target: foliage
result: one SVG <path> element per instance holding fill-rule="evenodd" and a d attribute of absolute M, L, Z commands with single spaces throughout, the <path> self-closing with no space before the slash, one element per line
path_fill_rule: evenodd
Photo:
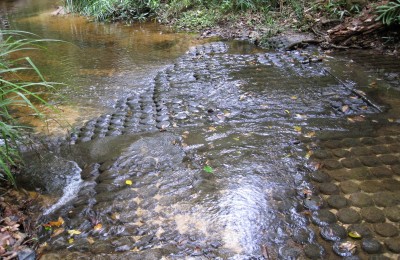
<path fill-rule="evenodd" d="M 207 166 L 204 166 L 203 170 L 208 173 L 213 173 L 214 170 L 213 169 L 211 166 L 205 165 Z"/>
<path fill-rule="evenodd" d="M 376 8 L 377 12 L 379 15 L 376 19 L 382 21 L 382 23 L 386 25 L 390 25 L 395 23 L 400 24 L 400 0 L 396 0 L 398 1 L 388 2 L 387 4 L 379 6 Z"/>
<path fill-rule="evenodd" d="M 361 11 L 361 7 L 357 4 L 352 4 L 354 5 L 349 6 L 346 0 L 330 0 L 326 1 L 318 2 L 313 6 L 316 11 L 320 11 L 326 14 L 331 17 L 336 18 L 342 19 L 346 16 L 350 16 L 350 15 L 359 13 Z"/>
<path fill-rule="evenodd" d="M 29 57 L 17 58 L 12 58 L 19 55 L 22 51 L 31 50 L 40 47 L 39 43 L 46 40 L 34 39 L 27 39 L 27 37 L 34 37 L 35 35 L 26 32 L 6 30 L 0 30 L 1 41 L 0 42 L 0 178 L 8 180 L 11 184 L 15 185 L 12 168 L 16 166 L 19 158 L 18 153 L 18 141 L 20 138 L 23 127 L 17 126 L 11 110 L 20 107 L 26 107 L 34 111 L 36 115 L 40 116 L 42 115 L 35 104 L 39 103 L 44 104 L 50 107 L 48 103 L 41 97 L 42 92 L 53 88 L 52 84 L 46 81 L 38 69 L 34 64 Z M 24 72 L 30 72 L 39 80 L 35 82 L 22 80 L 22 76 Z"/>
<path fill-rule="evenodd" d="M 272 7 L 278 7 L 279 0 L 184 0 L 170 0 L 166 1 L 158 0 L 71 0 L 65 0 L 65 5 L 70 12 L 80 13 L 84 15 L 93 17 L 97 20 L 106 21 L 124 20 L 127 21 L 140 21 L 156 16 L 165 23 L 168 20 L 181 19 L 179 27 L 185 27 L 193 25 L 196 27 L 203 27 L 214 23 L 219 16 L 224 13 L 244 11 L 248 10 L 266 12 Z M 298 0 L 292 0 L 293 3 Z"/>

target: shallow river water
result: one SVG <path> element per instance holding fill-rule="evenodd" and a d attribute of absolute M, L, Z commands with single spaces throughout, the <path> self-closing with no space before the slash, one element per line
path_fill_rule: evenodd
<path fill-rule="evenodd" d="M 67 134 L 62 135 L 50 151 L 40 151 L 42 160 L 37 160 L 37 150 L 24 155 L 29 161 L 26 177 L 19 180 L 59 199 L 54 205 L 44 208 L 40 224 L 63 218 L 62 230 L 55 231 L 39 227 L 43 259 L 205 259 L 334 259 L 346 256 L 367 259 L 397 258 L 400 252 L 399 227 L 400 180 L 398 99 L 400 66 L 397 58 L 374 56 L 370 53 L 358 52 L 327 54 L 313 48 L 290 52 L 260 50 L 246 43 L 217 41 L 201 42 L 189 35 L 172 33 L 155 24 L 124 25 L 91 23 L 80 17 L 50 17 L 47 2 L 25 2 L 10 17 L 10 27 L 32 31 L 46 38 L 62 39 L 73 44 L 51 43 L 46 53 L 33 55 L 51 80 L 61 80 L 68 85 L 59 90 L 67 97 L 68 103 L 61 100 L 59 106 L 65 108 L 65 116 L 75 127 Z"/>

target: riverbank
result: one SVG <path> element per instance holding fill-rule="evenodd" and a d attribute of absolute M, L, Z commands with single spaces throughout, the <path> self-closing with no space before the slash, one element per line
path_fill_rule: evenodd
<path fill-rule="evenodd" d="M 282 39 L 294 39 L 289 41 L 287 46 L 283 40 L 283 48 L 294 49 L 309 44 L 318 44 L 325 49 L 372 49 L 389 54 L 398 54 L 399 46 L 399 18 L 396 14 L 400 8 L 400 5 L 386 1 L 366 1 L 362 0 L 334 1 L 290 1 L 286 2 L 278 1 L 247 0 L 238 2 L 234 1 L 226 1 L 222 4 L 218 4 L 211 1 L 186 1 L 182 3 L 155 0 L 147 4 L 140 4 L 127 2 L 123 5 L 113 5 L 113 0 L 96 3 L 102 6 L 104 10 L 100 12 L 97 6 L 92 3 L 85 3 L 66 5 L 66 12 L 55 11 L 59 13 L 78 12 L 95 20 L 113 22 L 117 21 L 127 23 L 150 20 L 167 25 L 178 31 L 197 32 L 201 38 L 212 37 L 221 37 L 225 39 L 232 39 L 247 40 L 263 48 L 282 48 Z M 303 34 L 307 34 L 306 39 L 298 36 Z M 296 44 L 297 38 L 301 39 Z"/>

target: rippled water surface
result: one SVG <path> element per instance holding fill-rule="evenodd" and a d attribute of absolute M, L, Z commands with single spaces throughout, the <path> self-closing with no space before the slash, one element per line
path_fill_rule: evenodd
<path fill-rule="evenodd" d="M 51 152 L 38 161 L 36 152 L 24 154 L 30 162 L 26 177 L 19 180 L 27 187 L 40 187 L 44 193 L 57 195 L 60 199 L 55 205 L 45 208 L 40 224 L 63 217 L 65 224 L 58 235 L 39 226 L 42 259 L 163 259 L 325 259 L 340 259 L 339 254 L 358 254 L 362 259 L 373 253 L 396 258 L 395 249 L 374 249 L 371 245 L 386 243 L 382 236 L 398 236 L 397 232 L 387 232 L 397 219 L 389 214 L 390 221 L 380 229 L 370 225 L 370 212 L 376 212 L 381 222 L 380 209 L 364 209 L 354 198 L 375 196 L 371 194 L 347 194 L 361 189 L 377 174 L 386 174 L 387 183 L 374 198 L 377 204 L 395 212 L 398 178 L 397 158 L 399 154 L 396 129 L 399 77 L 398 60 L 389 58 L 370 64 L 364 53 L 326 54 L 313 48 L 288 52 L 262 51 L 249 44 L 237 42 L 200 42 L 190 35 L 172 33 L 156 24 L 130 25 L 93 23 L 79 17 L 52 17 L 46 1 L 24 2 L 11 14 L 10 23 L 13 28 L 30 30 L 44 37 L 64 40 L 70 43 L 50 43 L 47 52 L 32 54 L 49 78 L 66 82 L 66 86 L 60 89 L 69 100 L 60 104 L 65 116 L 77 125 L 73 132 L 61 140 Z M 369 237 L 377 240 L 347 241 L 347 230 L 362 228 L 350 224 L 363 224 L 379 233 Z M 342 247 L 345 241 L 356 244 L 357 252 Z M 386 205 L 380 198 L 394 198 Z M 61 187 L 68 187 L 68 192 L 61 193 Z"/>

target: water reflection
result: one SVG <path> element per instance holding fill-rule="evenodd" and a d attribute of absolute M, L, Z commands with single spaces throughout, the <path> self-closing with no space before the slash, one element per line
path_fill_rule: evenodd
<path fill-rule="evenodd" d="M 31 57 L 49 81 L 62 82 L 67 86 L 60 87 L 59 91 L 68 99 L 68 106 L 87 107 L 88 112 L 78 116 L 88 119 L 98 115 L 112 107 L 119 98 L 142 90 L 150 84 L 158 71 L 188 50 L 189 47 L 200 43 L 193 35 L 173 33 L 167 28 L 154 23 L 147 23 L 130 25 L 97 23 L 91 22 L 86 18 L 75 16 L 52 16 L 55 6 L 53 2 L 48 0 L 33 1 L 25 0 L 18 1 L 2 2 L 3 11 L 8 12 L 10 28 L 32 32 L 42 38 L 60 40 L 65 42 L 50 42 L 45 44 L 47 48 L 45 51 L 36 51 L 24 53 Z"/>

